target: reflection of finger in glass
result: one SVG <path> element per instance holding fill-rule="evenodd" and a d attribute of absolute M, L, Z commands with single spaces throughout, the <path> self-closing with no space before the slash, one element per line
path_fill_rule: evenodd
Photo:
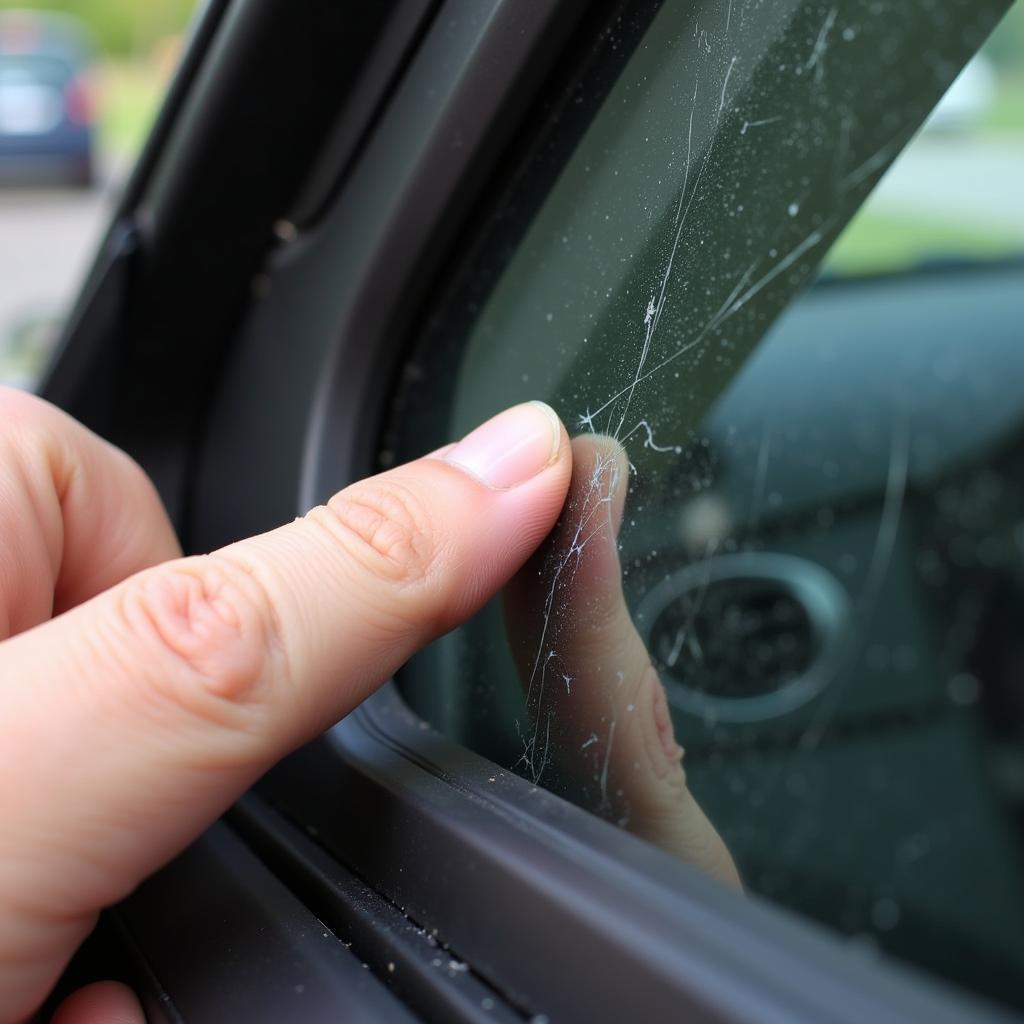
<path fill-rule="evenodd" d="M 689 792 L 663 688 L 643 642 L 634 627 L 624 598 L 617 539 L 623 516 L 630 468 L 621 444 L 603 435 L 586 435 L 573 440 L 573 476 L 561 519 L 541 550 L 508 587 L 504 602 L 510 642 L 526 698 L 528 725 L 523 731 L 522 767 L 527 776 L 722 879 L 739 884 L 728 852 Z"/>

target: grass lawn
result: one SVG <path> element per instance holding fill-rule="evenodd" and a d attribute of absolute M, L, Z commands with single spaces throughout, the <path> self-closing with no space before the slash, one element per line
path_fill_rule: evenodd
<path fill-rule="evenodd" d="M 117 160 L 133 157 L 139 152 L 157 114 L 166 86 L 163 76 L 148 63 L 110 62 L 101 66 L 96 73 L 100 119 L 100 144 L 104 151 Z"/>
<path fill-rule="evenodd" d="M 824 270 L 843 275 L 894 272 L 911 268 L 925 261 L 947 258 L 968 259 L 992 259 L 1020 252 L 1021 242 L 1018 234 L 1010 231 L 1002 233 L 984 228 L 972 228 L 923 216 L 898 216 L 874 212 L 868 207 L 851 222 L 828 256 Z"/>
<path fill-rule="evenodd" d="M 1024 72 L 1007 76 L 1002 79 L 993 104 L 984 121 L 983 131 L 993 135 L 1013 135 L 1019 138 L 1024 136 Z"/>

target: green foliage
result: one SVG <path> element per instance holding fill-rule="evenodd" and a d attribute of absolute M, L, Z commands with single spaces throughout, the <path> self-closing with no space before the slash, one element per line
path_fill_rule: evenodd
<path fill-rule="evenodd" d="M 1010 9 L 986 46 L 986 53 L 1000 69 L 1019 74 L 1024 71 L 1024 0 L 1018 0 Z"/>
<path fill-rule="evenodd" d="M 102 148 L 116 159 L 130 159 L 140 151 L 155 117 L 166 86 L 163 76 L 155 72 L 149 63 L 134 61 L 109 61 L 103 66 L 100 93 L 102 97 L 100 135 Z"/>
<path fill-rule="evenodd" d="M 198 0 L 0 0 L 0 10 L 21 9 L 47 10 L 75 16 L 91 31 L 103 53 L 108 55 L 125 56 L 146 55 L 163 37 L 182 32 Z"/>
<path fill-rule="evenodd" d="M 1021 237 L 1011 229 L 999 230 L 979 224 L 973 225 L 946 220 L 933 215 L 893 214 L 872 209 L 870 203 L 852 220 L 829 254 L 824 270 L 843 276 L 865 274 L 896 273 L 917 267 L 926 262 L 946 259 L 961 260 L 994 260 L 1017 254 L 1021 249 Z"/>

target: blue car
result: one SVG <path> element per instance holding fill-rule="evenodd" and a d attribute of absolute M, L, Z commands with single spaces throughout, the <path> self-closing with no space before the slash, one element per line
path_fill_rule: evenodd
<path fill-rule="evenodd" d="M 0 182 L 23 184 L 68 184 L 89 187 L 94 179 L 94 116 L 86 76 L 91 57 L 87 37 L 72 18 L 26 12 L 0 13 Z"/>

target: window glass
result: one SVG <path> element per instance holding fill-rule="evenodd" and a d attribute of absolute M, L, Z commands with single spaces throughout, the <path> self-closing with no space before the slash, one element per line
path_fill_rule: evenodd
<path fill-rule="evenodd" d="M 1024 396 L 1022 205 L 1020 34 L 1018 7 L 977 62 L 990 86 L 982 100 L 948 99 L 849 228 L 847 224 L 1006 11 L 1007 3 L 711 0 L 702 4 L 634 4 L 606 30 L 555 104 L 540 113 L 547 130 L 509 180 L 410 362 L 384 461 L 421 455 L 516 400 L 547 399 L 575 433 L 573 485 L 557 529 L 499 602 L 411 663 L 399 681 L 409 701 L 432 724 L 494 760 L 724 879 L 733 861 L 746 888 L 795 908 L 856 939 L 1019 1007 L 1024 966 L 1024 758 L 1019 618 L 1024 614 Z M 677 742 L 685 748 L 686 791 L 678 767 Z"/>
<path fill-rule="evenodd" d="M 0 0 L 0 384 L 33 389 L 42 373 L 69 306 L 84 277 L 124 183 L 148 131 L 177 60 L 183 32 L 197 0 L 13 0 Z"/>
<path fill-rule="evenodd" d="M 827 258 L 826 272 L 839 275 L 876 274 L 982 260 L 1003 259 L 1024 253 L 1024 211 L 1020 183 L 1024 167 L 1024 4 L 1016 3 L 992 37 L 958 77 L 920 133 L 887 174 Z"/>

